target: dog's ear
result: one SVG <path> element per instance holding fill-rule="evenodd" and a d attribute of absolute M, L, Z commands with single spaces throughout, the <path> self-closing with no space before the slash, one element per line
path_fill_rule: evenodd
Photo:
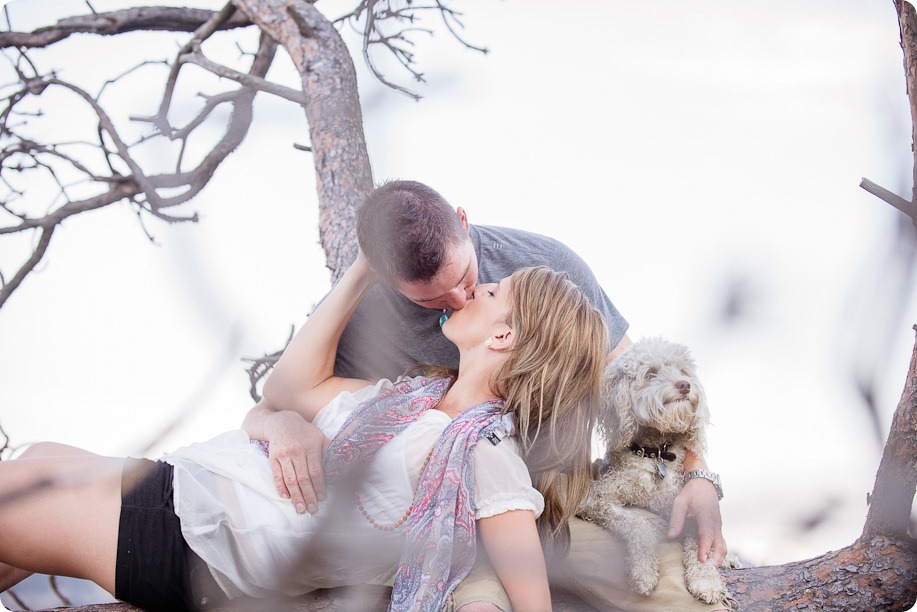
<path fill-rule="evenodd" d="M 605 368 L 602 390 L 600 421 L 600 426 L 607 443 L 607 453 L 619 452 L 630 444 L 637 431 L 637 426 L 633 414 L 632 388 L 633 376 L 628 374 L 634 369 L 626 367 L 628 362 L 626 355 L 622 355 Z"/>

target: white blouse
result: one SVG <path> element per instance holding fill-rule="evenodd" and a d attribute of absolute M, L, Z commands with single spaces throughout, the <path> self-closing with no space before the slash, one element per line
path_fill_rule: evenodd
<path fill-rule="evenodd" d="M 174 504 L 187 544 L 208 564 L 215 579 L 229 596 L 297 595 L 319 588 L 371 582 L 385 582 L 394 576 L 402 549 L 405 523 L 390 532 L 373 527 L 357 506 L 356 497 L 376 524 L 392 525 L 402 518 L 411 504 L 427 454 L 452 419 L 435 408 L 424 413 L 377 452 L 355 491 L 344 484 L 331 486 L 316 515 L 296 514 L 291 501 L 278 496 L 268 459 L 242 430 L 230 431 L 211 440 L 181 448 L 162 458 L 174 466 Z M 506 438 L 496 446 L 483 439 L 474 448 L 476 519 L 485 518 L 513 510 L 531 510 L 539 517 L 544 504 L 541 494 L 533 488 L 515 438 Z M 384 380 L 354 393 L 343 392 L 320 411 L 312 422 L 332 439 L 356 406 L 392 386 L 392 381 Z"/>

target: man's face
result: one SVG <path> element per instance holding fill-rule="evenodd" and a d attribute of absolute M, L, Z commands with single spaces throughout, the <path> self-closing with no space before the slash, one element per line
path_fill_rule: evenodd
<path fill-rule="evenodd" d="M 424 308 L 461 310 L 470 297 L 477 283 L 478 273 L 477 258 L 470 238 L 452 248 L 438 274 L 429 282 L 418 281 L 414 282 L 396 281 L 392 285 L 408 299 Z"/>

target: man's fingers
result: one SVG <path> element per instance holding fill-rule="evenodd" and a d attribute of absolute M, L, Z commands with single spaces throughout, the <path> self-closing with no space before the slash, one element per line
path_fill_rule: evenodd
<path fill-rule="evenodd" d="M 716 567 L 720 567 L 725 559 L 728 551 L 725 541 L 720 538 L 715 541 L 711 549 L 711 553 L 713 556 L 713 562 Z"/>
<path fill-rule="evenodd" d="M 287 485 L 291 492 L 295 491 L 294 496 L 294 502 L 298 502 L 296 505 L 296 511 L 301 513 L 307 511 L 311 514 L 315 514 L 318 510 L 318 498 L 311 475 L 311 461 L 305 459 L 297 458 L 292 462 L 293 468 L 287 478 Z"/>
<path fill-rule="evenodd" d="M 324 443 L 321 450 L 317 449 L 307 454 L 308 468 L 308 474 L 311 480 L 311 486 L 318 501 L 324 501 L 326 495 L 325 484 L 323 474 L 323 457 Z"/>
<path fill-rule="evenodd" d="M 307 502 L 303 487 L 297 475 L 297 470 L 293 462 L 288 458 L 281 458 L 279 461 L 283 474 L 284 485 L 289 492 L 291 501 L 298 513 L 304 513 L 307 509 Z M 302 473 L 307 473 L 304 469 Z"/>
<path fill-rule="evenodd" d="M 282 469 L 279 462 L 275 459 L 270 461 L 271 469 L 275 486 L 281 498 L 286 499 L 290 499 L 290 494 L 285 483 Z"/>
<path fill-rule="evenodd" d="M 681 502 L 682 501 L 678 497 L 673 504 L 672 511 L 669 523 L 668 536 L 670 538 L 675 538 L 679 536 L 683 529 L 686 518 L 687 510 L 687 505 Z"/>
<path fill-rule="evenodd" d="M 713 543 L 713 533 L 708 529 L 704 529 L 699 526 L 698 543 L 698 559 L 701 563 L 706 562 Z"/>

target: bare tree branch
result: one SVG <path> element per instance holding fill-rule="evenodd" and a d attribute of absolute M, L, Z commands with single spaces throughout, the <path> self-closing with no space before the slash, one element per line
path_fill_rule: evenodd
<path fill-rule="evenodd" d="M 193 32 L 211 19 L 215 12 L 207 10 L 159 6 L 138 7 L 104 13 L 71 17 L 59 20 L 55 25 L 38 29 L 30 33 L 18 32 L 0 32 L 0 48 L 16 47 L 21 48 L 33 48 L 46 47 L 77 33 L 104 35 L 113 35 L 138 31 L 158 31 Z M 236 15 L 221 24 L 220 29 L 231 29 L 252 25 L 241 15 Z"/>
<path fill-rule="evenodd" d="M 303 104 L 303 93 L 299 91 L 233 70 L 209 60 L 197 48 L 193 51 L 180 56 L 180 62 L 194 64 L 199 66 L 219 76 L 233 80 L 249 88 L 269 93 L 298 104 Z"/>
<path fill-rule="evenodd" d="M 171 134 L 168 125 L 168 113 L 182 63 L 180 59 L 186 53 L 199 46 L 201 42 L 210 37 L 220 26 L 231 18 L 236 12 L 235 6 L 231 3 L 227 3 L 221 11 L 217 13 L 195 30 L 192 37 L 178 52 L 178 58 L 172 65 L 166 84 L 158 113 L 154 122 L 163 134 Z"/>

